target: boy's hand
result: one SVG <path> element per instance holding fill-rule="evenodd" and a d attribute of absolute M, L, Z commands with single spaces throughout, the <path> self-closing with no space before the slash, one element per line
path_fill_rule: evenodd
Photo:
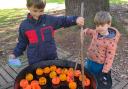
<path fill-rule="evenodd" d="M 12 54 L 10 55 L 9 56 L 8 63 L 11 67 L 15 67 L 16 68 L 21 67 L 21 63 L 20 59 L 15 57 L 16 56 Z"/>
<path fill-rule="evenodd" d="M 77 25 L 82 26 L 84 25 L 84 18 L 82 17 L 78 17 L 76 20 Z"/>
<path fill-rule="evenodd" d="M 80 33 L 83 39 L 84 35 L 85 36 L 88 29 L 88 28 L 85 29 L 80 32 Z"/>

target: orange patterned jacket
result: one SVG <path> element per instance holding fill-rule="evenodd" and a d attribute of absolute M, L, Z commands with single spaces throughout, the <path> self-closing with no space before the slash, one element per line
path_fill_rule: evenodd
<path fill-rule="evenodd" d="M 111 38 L 105 37 L 98 37 L 98 33 L 95 31 L 97 30 L 89 29 L 88 28 L 84 30 L 84 34 L 86 34 L 86 35 L 91 37 L 92 39 L 92 40 L 87 52 L 87 55 L 91 60 L 96 62 L 100 64 L 104 64 L 102 72 L 105 72 L 106 73 L 111 69 L 114 58 L 116 52 L 117 46 L 118 41 L 120 37 L 120 34 L 116 28 L 112 27 L 109 28 L 110 31 L 114 31 L 115 32 L 115 36 Z"/>

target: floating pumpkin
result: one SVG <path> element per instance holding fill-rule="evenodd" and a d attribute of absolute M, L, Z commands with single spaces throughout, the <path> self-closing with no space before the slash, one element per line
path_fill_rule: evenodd
<path fill-rule="evenodd" d="M 61 81 L 66 81 L 67 77 L 66 78 L 66 74 L 60 74 L 59 78 L 60 78 Z"/>
<path fill-rule="evenodd" d="M 55 65 L 51 65 L 53 66 L 50 66 L 50 70 L 52 71 L 56 71 L 57 67 Z"/>
<path fill-rule="evenodd" d="M 43 69 L 41 68 L 37 68 L 36 70 L 36 74 L 40 76 L 41 75 L 43 74 Z"/>
<path fill-rule="evenodd" d="M 36 80 L 32 80 L 31 83 L 31 85 L 39 85 L 39 82 Z"/>
<path fill-rule="evenodd" d="M 49 67 L 45 67 L 44 69 L 44 73 L 48 74 L 50 72 L 50 68 Z"/>
<path fill-rule="evenodd" d="M 80 75 L 79 78 L 80 81 L 82 81 L 82 75 Z M 86 79 L 86 75 L 84 75 L 84 79 Z"/>
<path fill-rule="evenodd" d="M 90 79 L 89 78 L 85 78 L 84 83 L 85 86 L 90 86 Z"/>
<path fill-rule="evenodd" d="M 52 84 L 56 85 L 60 83 L 60 78 L 58 77 L 54 77 L 52 80 Z"/>
<path fill-rule="evenodd" d="M 26 74 L 26 78 L 25 76 L 26 80 L 30 81 L 33 80 L 33 75 L 30 73 Z"/>
<path fill-rule="evenodd" d="M 32 89 L 41 89 L 40 85 L 36 85 L 32 87 L 30 88 Z"/>
<path fill-rule="evenodd" d="M 61 68 L 57 68 L 56 71 L 57 74 L 61 74 L 62 73 L 62 69 Z"/>
<path fill-rule="evenodd" d="M 79 70 L 75 70 L 74 72 L 74 76 L 77 77 L 79 77 L 81 75 L 81 71 Z"/>
<path fill-rule="evenodd" d="M 63 68 L 62 73 L 67 74 L 68 73 L 68 69 L 67 68 Z"/>
<path fill-rule="evenodd" d="M 69 84 L 69 88 L 72 89 L 76 89 L 77 87 L 77 86 L 76 82 L 70 82 Z"/>
<path fill-rule="evenodd" d="M 24 88 L 22 89 L 32 89 L 31 85 L 28 85 Z"/>
<path fill-rule="evenodd" d="M 49 76 L 51 77 L 49 78 L 53 78 L 57 76 L 57 73 L 55 71 L 51 71 L 53 72 L 50 72 Z"/>
<path fill-rule="evenodd" d="M 67 80 L 66 78 L 67 82 L 73 82 L 73 77 L 67 76 Z"/>
<path fill-rule="evenodd" d="M 37 80 L 33 80 L 32 82 L 31 80 L 31 89 L 41 89 L 41 88 L 38 81 Z"/>
<path fill-rule="evenodd" d="M 68 76 L 73 77 L 74 72 L 72 70 L 68 70 L 67 75 Z"/>
<path fill-rule="evenodd" d="M 39 84 L 42 85 L 46 85 L 47 81 L 45 77 L 40 77 L 39 80 Z"/>
<path fill-rule="evenodd" d="M 73 68 L 69 68 L 69 71 L 73 71 L 74 69 Z"/>
<path fill-rule="evenodd" d="M 20 87 L 24 88 L 29 84 L 28 81 L 29 80 L 23 79 L 20 81 Z"/>

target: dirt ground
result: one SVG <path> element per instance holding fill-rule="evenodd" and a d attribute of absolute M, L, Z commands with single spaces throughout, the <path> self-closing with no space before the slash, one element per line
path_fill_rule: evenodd
<path fill-rule="evenodd" d="M 58 31 L 55 36 L 56 42 L 57 42 L 57 46 L 69 52 L 73 55 L 78 56 L 78 53 L 80 49 L 80 38 L 79 34 L 80 30 L 78 27 L 72 27 L 70 28 L 64 29 L 58 30 Z M 112 71 L 113 71 L 112 74 L 115 77 L 122 79 L 128 79 L 128 39 L 127 41 L 128 35 L 124 33 L 126 33 L 127 32 L 122 32 L 122 34 L 121 39 L 120 39 L 118 48 L 117 52 L 116 57 L 113 64 Z M 17 29 L 20 23 L 15 23 L 15 25 L 10 27 L 6 26 L 7 27 L 0 27 L 0 63 L 6 63 L 7 59 L 7 56 L 10 52 L 15 46 L 16 42 L 17 34 L 16 35 Z M 111 13 L 117 17 L 118 21 L 122 23 L 122 25 L 126 28 L 124 29 L 128 29 L 127 27 L 128 25 L 128 5 L 124 5 L 122 6 L 111 6 Z M 58 12 L 54 12 L 51 14 L 55 14 L 56 13 L 57 15 L 64 14 L 64 10 Z M 88 39 L 85 43 L 84 49 L 86 49 L 88 46 L 88 41 L 89 41 Z M 85 51 L 84 55 L 86 53 Z"/>

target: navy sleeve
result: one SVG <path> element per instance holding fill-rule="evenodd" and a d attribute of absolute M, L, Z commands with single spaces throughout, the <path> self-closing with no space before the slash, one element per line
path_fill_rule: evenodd
<path fill-rule="evenodd" d="M 19 29 L 19 33 L 18 42 L 16 46 L 13 51 L 13 54 L 17 57 L 18 57 L 23 54 L 24 50 L 25 51 L 28 44 L 28 42 L 27 38 L 24 33 L 24 30 L 21 26 Z"/>
<path fill-rule="evenodd" d="M 58 29 L 63 27 L 67 27 L 71 26 L 76 25 L 76 22 L 77 16 L 58 16 L 57 18 L 56 16 L 55 27 L 54 25 L 55 29 Z"/>

